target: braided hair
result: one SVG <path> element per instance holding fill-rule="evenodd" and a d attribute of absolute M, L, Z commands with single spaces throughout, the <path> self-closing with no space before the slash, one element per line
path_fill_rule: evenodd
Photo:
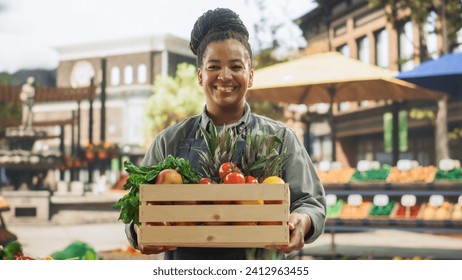
<path fill-rule="evenodd" d="M 249 42 L 249 33 L 246 27 L 243 23 L 238 14 L 231 10 L 226 8 L 217 8 L 213 10 L 209 10 L 199 17 L 194 26 L 191 32 L 190 44 L 189 46 L 192 51 L 197 57 L 197 67 L 202 67 L 203 55 L 206 48 L 211 42 L 221 41 L 229 39 L 234 39 L 241 43 L 247 51 L 249 56 L 249 61 L 251 61 L 252 55 L 252 51 Z"/>

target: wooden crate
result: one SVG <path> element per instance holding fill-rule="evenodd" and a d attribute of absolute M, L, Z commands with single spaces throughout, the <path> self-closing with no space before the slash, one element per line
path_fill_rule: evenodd
<path fill-rule="evenodd" d="M 140 199 L 141 203 L 139 211 L 140 228 L 139 233 L 140 243 L 144 245 L 190 247 L 263 247 L 269 245 L 287 245 L 289 241 L 288 219 L 289 213 L 289 184 L 216 184 L 208 185 L 198 184 L 176 185 L 150 185 L 146 184 L 140 186 Z M 253 204 L 258 200 L 264 200 L 266 204 Z M 194 225 L 178 225 L 179 222 L 183 223 L 188 222 Z M 258 222 L 252 226 L 247 224 L 252 222 Z"/>

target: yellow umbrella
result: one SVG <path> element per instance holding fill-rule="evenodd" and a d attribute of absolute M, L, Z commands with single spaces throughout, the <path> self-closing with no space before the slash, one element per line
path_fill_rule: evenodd
<path fill-rule="evenodd" d="M 349 101 L 378 100 L 391 100 L 399 102 L 410 100 L 440 100 L 445 94 L 423 88 L 408 82 L 394 78 L 398 73 L 375 66 L 366 64 L 360 61 L 346 57 L 337 52 L 328 52 L 313 55 L 263 68 L 255 71 L 253 85 L 249 90 L 247 98 L 257 100 L 265 100 L 276 103 L 283 102 L 293 104 L 303 104 L 330 103 L 329 118 L 332 131 L 333 151 L 333 156 L 335 160 L 335 132 L 333 124 L 332 105 L 334 103 Z"/>
<path fill-rule="evenodd" d="M 283 102 L 297 104 L 334 103 L 346 101 L 383 100 L 403 101 L 408 100 L 437 100 L 442 98 L 444 94 L 423 88 L 408 82 L 394 78 L 397 73 L 380 67 L 366 64 L 360 61 L 346 57 L 337 52 L 328 52 L 313 55 L 267 67 L 255 71 L 253 87 L 249 89 L 249 99 L 267 100 L 273 102 Z"/>

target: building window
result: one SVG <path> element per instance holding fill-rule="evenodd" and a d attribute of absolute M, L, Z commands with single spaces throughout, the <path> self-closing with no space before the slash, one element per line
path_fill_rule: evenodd
<path fill-rule="evenodd" d="M 115 67 L 117 66 L 111 68 L 111 85 L 114 86 L 119 85 L 120 81 L 120 71 L 119 67 Z"/>
<path fill-rule="evenodd" d="M 359 102 L 358 101 L 358 106 L 362 108 L 369 107 L 370 103 L 369 100 L 364 100 Z"/>
<path fill-rule="evenodd" d="M 128 85 L 133 83 L 133 67 L 130 65 L 126 65 L 124 69 L 124 84 Z"/>
<path fill-rule="evenodd" d="M 146 64 L 140 64 L 139 66 L 138 64 L 137 75 L 137 82 L 141 84 L 146 83 L 147 81 L 147 68 Z"/>
<path fill-rule="evenodd" d="M 319 103 L 315 105 L 315 109 L 317 113 L 322 114 L 327 113 L 329 111 L 329 107 L 330 107 L 329 103 Z"/>
<path fill-rule="evenodd" d="M 367 64 L 370 64 L 370 51 L 369 40 L 367 36 L 365 36 L 357 40 L 358 50 L 358 59 L 363 62 Z"/>
<path fill-rule="evenodd" d="M 400 32 L 399 39 L 399 49 L 400 71 L 406 71 L 411 70 L 414 66 L 413 57 L 414 59 L 414 54 L 413 31 L 413 26 L 412 22 L 405 23 Z"/>
<path fill-rule="evenodd" d="M 338 108 L 339 111 L 341 112 L 345 112 L 350 110 L 350 102 L 340 102 Z"/>
<path fill-rule="evenodd" d="M 458 47 L 454 49 L 454 52 L 462 52 L 462 27 L 457 33 L 457 42 L 459 43 Z"/>
<path fill-rule="evenodd" d="M 375 34 L 376 46 L 375 45 L 376 51 L 376 62 L 377 66 L 385 68 L 389 68 L 389 37 L 388 32 L 386 29 L 382 29 Z"/>
<path fill-rule="evenodd" d="M 342 55 L 346 57 L 350 57 L 350 50 L 348 44 L 345 44 L 343 45 L 338 48 L 337 47 L 337 51 L 341 53 Z"/>
<path fill-rule="evenodd" d="M 436 13 L 433 11 L 429 13 L 429 14 L 423 28 L 425 36 L 428 54 L 429 54 L 431 58 L 436 59 L 438 56 L 438 40 L 436 28 L 436 23 L 437 17 Z"/>

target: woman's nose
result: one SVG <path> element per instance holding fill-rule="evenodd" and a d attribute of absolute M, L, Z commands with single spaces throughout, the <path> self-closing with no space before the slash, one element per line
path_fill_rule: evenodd
<path fill-rule="evenodd" d="M 231 79 L 232 75 L 231 77 L 231 72 L 229 68 L 226 67 L 222 68 L 222 69 L 219 74 L 218 79 L 223 80 Z"/>

